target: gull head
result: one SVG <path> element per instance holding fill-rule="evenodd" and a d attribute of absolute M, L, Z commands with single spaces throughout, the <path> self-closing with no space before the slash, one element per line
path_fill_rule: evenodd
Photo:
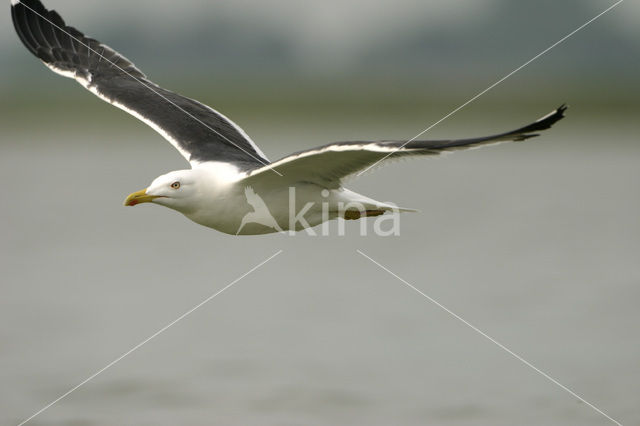
<path fill-rule="evenodd" d="M 193 170 L 182 170 L 180 171 L 174 171 L 158 177 L 145 189 L 133 193 L 128 196 L 124 202 L 124 206 L 133 206 L 144 203 L 152 203 L 162 205 L 184 213 L 190 210 L 196 202 L 198 193 L 197 186 L 197 180 Z"/>

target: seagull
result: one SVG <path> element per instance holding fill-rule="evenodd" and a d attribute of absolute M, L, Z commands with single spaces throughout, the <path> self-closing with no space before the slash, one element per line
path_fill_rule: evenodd
<path fill-rule="evenodd" d="M 523 141 L 534 137 L 564 117 L 565 104 L 531 124 L 512 131 L 485 137 L 442 140 L 396 140 L 336 142 L 297 152 L 272 162 L 240 127 L 223 114 L 204 104 L 165 89 L 154 83 L 129 60 L 110 47 L 67 25 L 57 12 L 47 9 L 40 0 L 11 0 L 12 19 L 18 36 L 27 49 L 55 73 L 74 79 L 93 94 L 144 122 L 171 143 L 190 164 L 190 169 L 169 172 L 154 179 L 147 188 L 130 194 L 125 201 L 126 207 L 151 202 L 178 211 L 194 222 L 230 235 L 254 235 L 285 231 L 293 232 L 314 227 L 326 221 L 339 218 L 351 220 L 413 210 L 400 208 L 392 203 L 380 202 L 345 188 L 342 184 L 346 178 L 363 172 L 381 163 L 404 157 L 435 156 L 451 151 L 510 141 Z M 268 213 L 269 217 L 256 220 L 257 210 L 254 206 L 260 206 L 259 210 Z"/>

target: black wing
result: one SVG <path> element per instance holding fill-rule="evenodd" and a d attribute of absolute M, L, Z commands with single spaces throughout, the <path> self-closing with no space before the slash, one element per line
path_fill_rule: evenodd
<path fill-rule="evenodd" d="M 191 164 L 212 161 L 232 162 L 242 169 L 249 169 L 270 163 L 266 157 L 247 135 L 236 124 L 220 113 L 201 103 L 161 88 L 152 82 L 130 61 L 111 48 L 83 34 L 74 28 L 66 25 L 63 19 L 54 11 L 50 11 L 38 0 L 12 0 L 12 17 L 16 31 L 26 47 L 56 73 L 75 79 L 86 88 L 102 99 L 124 110 L 147 124 L 167 139 Z"/>

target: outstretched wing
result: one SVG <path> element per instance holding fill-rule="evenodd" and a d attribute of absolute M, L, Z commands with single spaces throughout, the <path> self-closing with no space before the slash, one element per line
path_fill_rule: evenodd
<path fill-rule="evenodd" d="M 30 52 L 39 58 L 54 72 L 74 79 L 100 98 L 120 108 L 146 123 L 164 137 L 192 164 L 210 161 L 221 161 L 233 163 L 243 170 L 254 168 L 269 163 L 266 157 L 250 138 L 234 123 L 222 114 L 203 104 L 161 88 L 149 80 L 134 64 L 114 50 L 67 25 L 55 11 L 50 11 L 38 0 L 12 0 L 12 17 L 15 28 L 21 40 Z"/>
<path fill-rule="evenodd" d="M 515 130 L 491 136 L 456 140 L 408 141 L 389 141 L 369 142 L 361 141 L 333 143 L 309 150 L 298 152 L 267 165 L 248 172 L 248 183 L 266 179 L 279 179 L 282 184 L 298 181 L 312 182 L 331 189 L 339 187 L 343 178 L 362 171 L 380 162 L 400 157 L 414 156 L 437 155 L 445 152 L 510 141 L 522 141 L 537 136 L 537 132 L 550 128 L 553 124 L 563 118 L 567 106 L 563 105 L 551 113 L 528 125 Z M 282 177 L 268 176 L 265 172 L 274 168 Z"/>

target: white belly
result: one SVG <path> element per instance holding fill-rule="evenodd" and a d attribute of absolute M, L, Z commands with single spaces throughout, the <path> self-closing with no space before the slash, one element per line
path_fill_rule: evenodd
<path fill-rule="evenodd" d="M 255 235 L 289 231 L 299 231 L 306 228 L 316 226 L 328 220 L 337 218 L 343 210 L 357 203 L 365 208 L 385 208 L 389 206 L 345 189 L 327 190 L 314 184 L 300 183 L 294 186 L 267 190 L 243 186 L 241 181 L 237 185 L 209 200 L 199 210 L 185 214 L 190 219 L 197 223 L 231 235 Z"/>

